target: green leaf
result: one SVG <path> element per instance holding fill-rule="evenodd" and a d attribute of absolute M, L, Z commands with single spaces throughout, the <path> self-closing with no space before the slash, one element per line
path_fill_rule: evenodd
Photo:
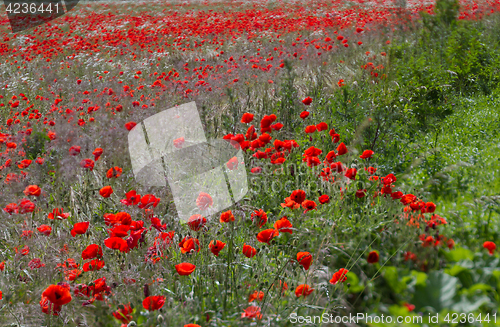
<path fill-rule="evenodd" d="M 491 301 L 489 299 L 487 296 L 483 295 L 479 296 L 475 296 L 470 299 L 464 294 L 462 294 L 459 298 L 460 300 L 452 305 L 451 308 L 455 311 L 459 313 L 466 312 L 475 312 L 482 305 Z"/>
<path fill-rule="evenodd" d="M 492 289 L 493 288 L 489 285 L 481 283 L 479 283 L 474 285 L 468 289 L 469 294 L 472 294 L 479 290 L 482 291 L 491 291 Z"/>
<path fill-rule="evenodd" d="M 419 309 L 426 307 L 432 307 L 436 312 L 440 312 L 443 309 L 448 308 L 454 303 L 453 299 L 456 294 L 456 290 L 458 282 L 458 278 L 452 276 L 440 271 L 434 271 L 429 274 L 425 287 L 420 285 L 415 288 L 415 292 L 412 303 Z"/>
<path fill-rule="evenodd" d="M 422 272 L 419 272 L 415 270 L 412 270 L 412 277 L 413 275 L 416 279 L 415 285 L 418 286 L 425 286 L 426 281 L 428 277 L 426 276 L 428 275 Z"/>
<path fill-rule="evenodd" d="M 358 276 L 355 274 L 351 272 L 348 272 L 346 275 L 347 280 L 345 282 L 350 284 L 350 286 L 348 290 L 349 293 L 358 293 L 362 291 L 363 291 L 364 287 L 363 285 L 360 285 Z"/>
<path fill-rule="evenodd" d="M 388 284 L 394 292 L 399 293 L 403 292 L 406 288 L 406 283 L 403 282 L 399 280 L 398 275 L 397 268 L 392 266 L 388 266 L 383 269 L 383 274 L 384 278 Z"/>
<path fill-rule="evenodd" d="M 445 272 L 450 275 L 452 276 L 456 276 L 462 272 L 468 270 L 468 268 L 458 265 L 454 265 L 453 267 L 449 269 L 445 269 Z"/>
<path fill-rule="evenodd" d="M 469 250 L 464 248 L 458 247 L 448 252 L 444 252 L 444 254 L 449 261 L 457 262 L 461 260 L 467 259 L 472 260 L 474 259 L 474 254 Z"/>

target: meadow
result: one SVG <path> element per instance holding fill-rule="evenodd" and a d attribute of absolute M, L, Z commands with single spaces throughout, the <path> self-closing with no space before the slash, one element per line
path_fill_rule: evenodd
<path fill-rule="evenodd" d="M 500 213 L 500 1 L 409 1 L 220 1 L 201 2 L 81 2 L 66 15 L 39 26 L 13 34 L 6 14 L 0 17 L 0 320 L 1 326 L 105 326 L 500 326 L 500 258 L 498 248 Z M 194 205 L 206 215 L 193 214 L 186 223 L 181 219 L 172 187 L 146 186 L 138 182 L 132 166 L 128 137 L 148 118 L 174 106 L 195 102 L 207 140 L 223 139 L 241 152 L 244 160 L 234 157 L 221 166 L 227 173 L 244 168 L 249 189 L 240 201 L 214 213 L 217 200 L 208 188 L 193 187 Z M 189 131 L 172 142 L 175 148 L 188 147 Z M 341 320 L 360 315 L 363 319 Z"/>

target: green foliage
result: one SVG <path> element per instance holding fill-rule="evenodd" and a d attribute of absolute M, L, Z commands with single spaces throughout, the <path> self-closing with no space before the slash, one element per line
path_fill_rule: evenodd
<path fill-rule="evenodd" d="M 39 131 L 33 131 L 30 136 L 27 137 L 27 141 L 24 145 L 24 150 L 28 159 L 34 160 L 41 154 L 45 153 L 45 146 L 46 142 L 50 141 L 50 139 L 46 134 Z"/>

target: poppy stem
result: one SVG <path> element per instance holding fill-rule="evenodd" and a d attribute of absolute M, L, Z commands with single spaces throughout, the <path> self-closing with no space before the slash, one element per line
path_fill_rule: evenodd
<path fill-rule="evenodd" d="M 20 325 L 21 327 L 21 323 L 18 317 L 16 317 L 18 316 L 14 314 L 8 305 L 6 305 L 7 309 L 9 312 L 15 319 L 19 327 Z"/>

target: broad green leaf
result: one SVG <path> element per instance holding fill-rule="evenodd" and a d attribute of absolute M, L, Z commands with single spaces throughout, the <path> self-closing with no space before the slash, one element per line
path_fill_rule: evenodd
<path fill-rule="evenodd" d="M 445 308 L 449 308 L 453 303 L 453 299 L 456 294 L 456 290 L 458 282 L 458 278 L 452 276 L 440 271 L 434 271 L 429 274 L 425 286 L 418 285 L 416 288 L 412 303 L 419 309 L 426 307 L 432 307 L 438 312 Z"/>
<path fill-rule="evenodd" d="M 473 260 L 474 258 L 474 254 L 469 250 L 464 248 L 458 247 L 457 246 L 454 250 L 448 251 L 444 251 L 444 254 L 448 260 L 455 262 L 466 259 Z"/>
<path fill-rule="evenodd" d="M 399 294 L 400 293 L 406 289 L 406 283 L 403 282 L 399 280 L 398 275 L 397 268 L 392 266 L 388 266 L 383 269 L 383 274 L 384 278 L 388 284 L 394 292 Z"/>

